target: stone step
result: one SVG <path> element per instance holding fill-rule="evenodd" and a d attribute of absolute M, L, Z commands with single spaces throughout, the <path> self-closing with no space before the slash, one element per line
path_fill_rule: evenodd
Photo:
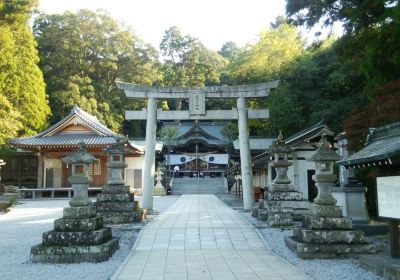
<path fill-rule="evenodd" d="M 268 200 L 285 201 L 303 201 L 303 197 L 302 193 L 296 192 L 267 192 L 267 196 Z"/>
<path fill-rule="evenodd" d="M 129 193 L 125 194 L 121 193 L 102 193 L 97 195 L 97 200 L 96 204 L 98 204 L 100 202 L 130 202 L 134 201 L 134 196 Z"/>
<path fill-rule="evenodd" d="M 306 215 L 308 216 L 304 216 L 304 227 L 308 229 L 329 229 L 333 230 L 337 229 L 346 230 L 351 230 L 352 228 L 352 220 L 349 218 L 344 217 L 340 218 L 333 218 L 317 217 L 310 215 Z"/>
<path fill-rule="evenodd" d="M 293 231 L 293 235 L 296 240 L 303 243 L 324 244 L 356 243 L 361 244 L 366 244 L 366 240 L 362 231 L 350 230 L 311 230 L 300 227 L 294 227 Z"/>
<path fill-rule="evenodd" d="M 105 212 L 109 211 L 113 212 L 117 212 L 132 211 L 136 209 L 137 205 L 137 203 L 133 201 L 129 202 L 110 202 L 106 201 L 108 202 L 98 202 L 96 203 L 97 211 L 100 212 Z"/>
<path fill-rule="evenodd" d="M 375 254 L 380 251 L 380 248 L 375 245 L 371 244 L 310 244 L 302 243 L 297 241 L 292 237 L 287 237 L 284 238 L 287 247 L 298 255 L 301 259 L 323 259 L 342 258 L 355 257 L 360 254 Z"/>
<path fill-rule="evenodd" d="M 121 212 L 98 212 L 98 215 L 102 217 L 104 223 L 109 224 L 117 224 L 134 223 L 142 221 L 144 218 L 143 210 L 135 210 L 137 211 Z"/>
<path fill-rule="evenodd" d="M 41 244 L 34 246 L 31 249 L 32 262 L 37 263 L 70 263 L 93 262 L 102 262 L 108 260 L 112 255 L 119 247 L 119 238 L 113 238 L 103 244 L 95 245 L 85 245 L 63 246 L 45 246 Z"/>
<path fill-rule="evenodd" d="M 107 185 L 102 188 L 102 194 L 129 194 L 130 192 L 130 188 L 129 186 L 121 185 Z"/>
<path fill-rule="evenodd" d="M 112 238 L 112 232 L 111 228 L 103 228 L 93 231 L 83 231 L 73 232 L 69 231 L 63 232 L 54 231 L 54 230 L 43 233 L 43 240 L 42 244 L 45 246 L 55 245 L 58 246 L 85 245 L 98 245 L 106 242 Z"/>
<path fill-rule="evenodd" d="M 103 221 L 102 218 L 98 217 L 93 217 L 95 218 L 73 219 L 62 218 L 54 220 L 54 227 L 56 231 L 91 231 L 100 229 L 103 225 Z"/>
<path fill-rule="evenodd" d="M 83 218 L 81 219 L 90 218 L 95 218 L 96 216 L 96 208 L 92 205 L 88 206 L 74 207 L 70 207 L 64 208 L 63 213 L 63 217 L 69 219 L 69 218 L 76 219 Z"/>

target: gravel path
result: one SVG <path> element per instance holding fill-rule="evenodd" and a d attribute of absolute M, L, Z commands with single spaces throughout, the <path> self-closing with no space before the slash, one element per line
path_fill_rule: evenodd
<path fill-rule="evenodd" d="M 384 280 L 375 274 L 360 267 L 355 259 L 347 259 L 325 260 L 316 259 L 312 260 L 305 260 L 301 259 L 286 247 L 284 240 L 284 236 L 292 236 L 292 230 L 288 230 L 282 231 L 281 229 L 268 227 L 263 223 L 252 217 L 250 213 L 240 211 L 241 216 L 251 223 L 258 227 L 264 239 L 273 251 L 287 260 L 305 272 L 310 277 L 313 279 L 339 280 Z"/>
<path fill-rule="evenodd" d="M 62 217 L 62 209 L 68 206 L 68 200 L 42 200 L 40 201 L 24 201 L 14 206 L 11 212 L 0 216 L 0 279 L 15 280 L 23 280 L 27 279 L 44 280 L 52 279 L 63 280 L 77 279 L 98 280 L 106 280 L 111 277 L 130 251 L 141 227 L 145 224 L 144 223 L 129 225 L 113 226 L 113 235 L 120 237 L 120 248 L 108 261 L 100 263 L 89 263 L 57 265 L 53 264 L 35 264 L 30 261 L 30 250 L 31 246 L 41 243 L 42 239 L 42 234 L 46 231 L 53 229 L 53 223 L 54 219 Z M 177 200 L 178 197 L 172 196 L 162 198 L 155 198 L 154 203 L 156 209 L 160 212 L 164 211 L 170 205 Z"/>

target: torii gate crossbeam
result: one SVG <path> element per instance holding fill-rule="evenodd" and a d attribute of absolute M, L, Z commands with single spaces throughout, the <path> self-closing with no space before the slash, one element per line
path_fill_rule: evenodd
<path fill-rule="evenodd" d="M 117 82 L 118 88 L 123 89 L 128 98 L 143 98 L 148 99 L 147 110 L 137 111 L 126 111 L 125 116 L 126 120 L 147 120 L 146 125 L 146 139 L 145 162 L 143 173 L 143 194 L 142 207 L 152 209 L 153 207 L 153 194 L 154 182 L 156 131 L 157 119 L 162 120 L 225 120 L 238 119 L 241 166 L 241 172 L 243 191 L 243 202 L 245 210 L 251 209 L 254 203 L 251 160 L 248 125 L 248 119 L 267 119 L 270 112 L 266 109 L 257 110 L 247 109 L 245 98 L 264 98 L 268 96 L 271 89 L 277 88 L 279 81 L 272 82 L 252 85 L 230 86 L 192 87 L 153 87 Z M 157 99 L 189 99 L 189 111 L 167 111 L 157 110 Z M 233 98 L 237 99 L 237 108 L 232 108 L 232 110 L 205 110 L 205 98 Z"/>

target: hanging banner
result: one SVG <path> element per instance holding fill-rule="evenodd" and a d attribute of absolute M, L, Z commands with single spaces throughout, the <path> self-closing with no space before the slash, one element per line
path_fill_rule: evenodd
<path fill-rule="evenodd" d="M 196 159 L 196 157 L 188 155 L 178 155 L 172 154 L 174 155 L 170 155 L 169 158 L 170 165 L 179 165 L 184 164 L 188 162 L 192 161 Z M 168 155 L 165 155 L 165 159 L 168 160 Z"/>
<path fill-rule="evenodd" d="M 216 164 L 218 164 L 227 165 L 229 160 L 229 155 L 227 154 L 210 154 L 208 155 L 207 155 L 199 157 L 199 159 L 209 163 Z"/>
<path fill-rule="evenodd" d="M 227 165 L 229 160 L 229 155 L 227 154 L 208 154 L 206 155 L 202 154 L 204 155 L 199 155 L 197 158 L 201 160 L 209 163 L 216 164 Z M 170 154 L 169 159 L 170 165 L 179 165 L 187 163 L 196 159 L 196 156 L 192 154 L 187 155 L 181 154 L 182 155 Z M 166 162 L 168 159 L 168 155 L 165 155 Z"/>

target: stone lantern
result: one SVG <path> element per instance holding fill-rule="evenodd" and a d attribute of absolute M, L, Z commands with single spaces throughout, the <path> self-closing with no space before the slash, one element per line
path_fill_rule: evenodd
<path fill-rule="evenodd" d="M 137 222 L 141 221 L 144 217 L 143 210 L 137 209 L 139 208 L 138 203 L 134 201 L 134 194 L 130 192 L 130 186 L 125 185 L 124 176 L 124 171 L 127 166 L 125 162 L 125 157 L 129 151 L 127 147 L 125 146 L 128 140 L 124 138 L 117 138 L 116 143 L 108 147 L 104 150 L 107 154 L 107 166 L 108 170 L 107 179 L 107 185 L 102 188 L 102 192 L 97 195 L 96 207 L 98 216 L 103 218 L 103 221 L 108 224 L 121 224 Z"/>
<path fill-rule="evenodd" d="M 128 152 L 128 149 L 122 143 L 122 139 L 117 139 L 116 144 L 109 147 L 104 150 L 107 154 L 107 164 L 108 172 L 107 185 L 121 185 L 125 184 L 124 177 L 124 171 L 127 166 L 125 162 L 125 156 Z"/>
<path fill-rule="evenodd" d="M 288 156 L 292 149 L 284 142 L 282 133 L 280 133 L 276 144 L 270 149 L 270 153 L 274 154 L 274 162 L 270 165 L 277 170 L 277 176 L 273 183 L 268 186 L 268 190 L 266 194 L 266 199 L 259 204 L 263 209 L 258 210 L 258 218 L 261 220 L 266 220 L 270 226 L 291 226 L 293 223 L 293 213 L 298 212 L 302 209 L 306 209 L 308 207 L 304 201 L 302 193 L 297 192 L 295 186 L 291 184 L 291 180 L 289 179 L 287 174 L 288 168 L 292 163 L 288 161 Z"/>
<path fill-rule="evenodd" d="M 88 197 L 88 186 L 91 179 L 88 175 L 88 165 L 98 161 L 95 157 L 87 153 L 85 147 L 84 143 L 80 143 L 79 150 L 68 155 L 61 159 L 64 163 L 71 165 L 72 170 L 71 175 L 68 179 L 74 189 L 74 197 L 69 203 L 71 207 L 63 208 L 63 217 L 54 221 L 54 230 L 47 231 L 43 235 L 43 243 L 31 247 L 31 258 L 33 262 L 48 263 L 69 263 L 92 262 L 100 262 L 109 259 L 112 255 L 119 247 L 119 239 L 112 236 L 112 232 L 111 228 L 103 226 L 103 218 L 97 216 L 96 209 Z"/>
<path fill-rule="evenodd" d="M 88 165 L 99 161 L 92 155 L 86 152 L 84 143 L 80 143 L 80 146 L 78 151 L 72 153 L 61 159 L 65 163 L 71 165 L 71 175 L 68 179 L 68 182 L 71 183 L 72 187 L 74 190 L 74 195 L 73 199 L 69 202 L 70 206 L 87 206 L 92 203 L 88 197 L 88 186 L 92 179 L 88 174 Z"/>
<path fill-rule="evenodd" d="M 271 151 L 274 155 L 274 162 L 270 165 L 275 168 L 277 172 L 277 176 L 273 182 L 273 184 L 269 186 L 269 191 L 289 191 L 295 189 L 291 184 L 290 186 L 291 181 L 287 175 L 288 167 L 292 165 L 292 163 L 288 161 L 288 155 L 291 151 L 291 148 L 284 142 L 282 133 L 280 132 L 277 142 L 272 148 Z"/>
<path fill-rule="evenodd" d="M 323 136 L 320 141 L 318 150 L 311 157 L 306 160 L 310 161 L 314 161 L 316 165 L 316 174 L 311 178 L 315 181 L 318 192 L 317 196 L 314 200 L 314 204 L 312 208 L 313 214 L 318 217 L 342 217 L 342 211 L 340 207 L 335 205 L 337 201 L 332 195 L 332 187 L 337 180 L 337 176 L 333 172 L 333 168 L 334 162 L 342 158 L 336 153 L 330 149 L 330 145 L 325 136 Z"/>
<path fill-rule="evenodd" d="M 161 171 L 160 167 L 158 167 L 156 173 L 156 184 L 154 188 L 154 195 L 157 196 L 162 196 L 166 195 L 166 192 L 164 186 L 162 184 L 162 175 L 164 175 L 165 174 Z"/>
<path fill-rule="evenodd" d="M 336 201 L 332 195 L 331 189 L 337 178 L 333 173 L 333 162 L 341 158 L 331 149 L 325 135 L 320 140 L 318 151 L 307 160 L 316 162 L 316 173 L 313 177 L 318 189 L 318 194 L 312 207 L 312 214 L 304 216 L 303 226 L 295 226 L 293 229 L 293 236 L 286 236 L 285 239 L 286 246 L 297 254 L 301 258 L 335 258 L 354 257 L 355 255 L 367 253 L 376 253 L 378 250 L 377 246 L 367 243 L 364 236 L 364 232 L 359 230 L 353 230 L 352 225 L 352 219 L 342 216 L 342 211 L 340 207 L 335 205 Z"/>

